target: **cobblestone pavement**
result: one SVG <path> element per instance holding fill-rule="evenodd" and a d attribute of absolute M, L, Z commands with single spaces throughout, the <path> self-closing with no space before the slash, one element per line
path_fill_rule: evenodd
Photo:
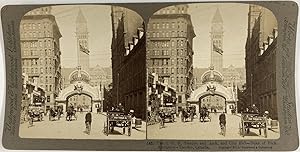
<path fill-rule="evenodd" d="M 107 136 L 103 133 L 104 123 L 106 120 L 106 116 L 102 114 L 98 114 L 92 113 L 92 124 L 91 131 L 90 135 L 85 133 L 85 125 L 84 121 L 85 113 L 77 114 L 78 118 L 77 120 L 70 121 L 66 121 L 64 116 L 60 120 L 54 121 L 49 121 L 48 116 L 45 116 L 43 121 L 39 122 L 35 121 L 32 127 L 27 127 L 29 126 L 28 122 L 20 125 L 20 129 L 19 136 L 22 138 L 45 138 L 68 139 L 146 139 L 146 124 L 147 123 L 143 122 L 142 127 L 137 129 L 132 129 L 131 137 L 127 135 L 127 129 L 123 136 L 121 128 L 115 128 L 115 131 Z"/>
<path fill-rule="evenodd" d="M 250 133 L 244 137 L 241 136 L 239 132 L 239 124 L 241 120 L 239 116 L 230 114 L 226 115 L 227 124 L 226 125 L 226 135 L 224 136 L 220 134 L 219 119 L 218 121 L 219 114 L 211 113 L 211 122 L 200 122 L 197 117 L 193 122 L 181 122 L 180 118 L 177 118 L 175 123 L 165 123 L 165 128 L 159 129 L 159 124 L 151 125 L 147 127 L 147 138 L 150 139 L 188 139 L 192 140 L 203 139 L 221 140 L 228 139 L 265 139 L 264 135 L 259 135 L 258 129 L 250 129 Z M 268 136 L 267 139 L 278 139 L 280 135 L 279 128 L 275 130 L 268 130 L 267 133 Z"/>

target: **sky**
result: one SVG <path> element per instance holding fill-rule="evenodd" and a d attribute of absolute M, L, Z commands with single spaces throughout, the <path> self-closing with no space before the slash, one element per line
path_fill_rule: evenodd
<path fill-rule="evenodd" d="M 236 67 L 245 67 L 245 46 L 247 35 L 247 16 L 248 10 L 249 5 L 245 4 L 225 3 L 221 4 L 215 3 L 216 4 L 211 3 L 209 4 L 190 4 L 189 7 L 188 12 L 191 16 L 192 21 L 194 29 L 196 36 L 193 41 L 194 59 L 194 67 L 206 68 L 210 66 L 210 57 L 211 49 L 210 44 L 211 44 L 210 40 L 211 22 L 214 15 L 218 7 L 219 8 L 223 21 L 224 34 L 223 41 L 223 49 L 224 53 L 223 60 L 223 67 L 228 67 L 229 65 L 233 65 Z"/>
<path fill-rule="evenodd" d="M 223 19 L 224 35 L 223 49 L 224 53 L 223 60 L 223 66 L 227 67 L 232 64 L 236 67 L 244 67 L 245 63 L 245 45 L 247 34 L 247 22 L 248 4 L 239 4 L 231 3 L 225 4 L 211 3 L 203 4 L 190 4 L 188 13 L 190 13 L 196 36 L 194 39 L 194 67 L 208 68 L 210 64 L 210 55 L 211 51 L 210 42 L 210 38 L 211 22 L 217 8 L 219 8 Z M 111 25 L 110 6 L 101 6 L 81 5 L 80 8 L 87 21 L 89 36 L 90 66 L 96 66 L 97 64 L 103 67 L 111 66 L 111 42 L 112 34 Z M 75 22 L 79 10 L 79 6 L 71 5 L 66 6 L 52 6 L 52 13 L 56 18 L 62 37 L 60 40 L 60 48 L 62 52 L 62 67 L 75 67 L 77 64 L 77 50 L 75 33 L 76 31 L 76 26 Z"/>
<path fill-rule="evenodd" d="M 111 16 L 110 17 L 111 10 L 110 6 L 104 6 L 99 5 L 95 6 L 87 5 L 81 5 L 80 8 L 87 21 L 89 36 L 90 63 L 90 67 L 98 65 L 102 67 L 111 67 L 111 41 L 112 37 Z M 79 6 L 71 5 L 66 6 L 52 6 L 52 13 L 55 17 L 60 31 L 63 37 L 60 40 L 60 48 L 62 53 L 61 57 L 62 67 L 77 67 L 77 49 L 76 30 L 76 26 L 75 22 L 79 10 Z"/>

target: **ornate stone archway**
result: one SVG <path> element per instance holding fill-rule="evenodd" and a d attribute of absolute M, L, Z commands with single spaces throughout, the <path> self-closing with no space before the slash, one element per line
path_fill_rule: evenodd
<path fill-rule="evenodd" d="M 193 104 L 200 107 L 201 105 L 201 99 L 205 97 L 206 96 L 212 96 L 216 95 L 221 97 L 225 99 L 225 112 L 230 113 L 232 109 L 236 108 L 237 103 L 237 87 L 235 86 L 230 87 L 226 87 L 222 85 L 223 79 L 223 77 L 221 73 L 217 71 L 212 68 L 209 69 L 211 70 L 209 70 L 203 74 L 201 78 L 202 80 L 202 85 L 198 88 L 192 92 L 190 97 L 187 101 L 189 102 L 187 103 Z"/>
<path fill-rule="evenodd" d="M 102 113 L 103 109 L 103 99 L 102 94 L 100 90 L 100 87 L 94 87 L 89 84 L 90 80 L 90 77 L 88 73 L 80 68 L 79 66 L 78 68 L 71 73 L 69 77 L 70 81 L 70 85 L 62 90 L 61 91 L 58 96 L 55 100 L 56 100 L 57 105 L 62 105 L 64 108 L 65 111 L 67 107 L 68 98 L 74 95 L 81 95 L 81 94 L 89 96 L 91 99 L 91 108 L 92 112 L 96 112 L 99 107 Z"/>

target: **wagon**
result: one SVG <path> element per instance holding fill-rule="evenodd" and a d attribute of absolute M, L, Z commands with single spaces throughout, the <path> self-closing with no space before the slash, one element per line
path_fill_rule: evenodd
<path fill-rule="evenodd" d="M 175 109 L 175 107 L 162 107 L 162 111 L 164 114 L 164 121 L 167 122 L 175 122 L 175 116 L 174 115 L 176 114 Z"/>
<path fill-rule="evenodd" d="M 200 122 L 204 122 L 208 121 L 211 122 L 211 117 L 209 111 L 205 108 L 201 108 L 199 114 L 199 120 Z"/>
<path fill-rule="evenodd" d="M 38 107 L 30 107 L 29 110 L 29 114 L 32 119 L 32 120 L 37 119 L 38 121 L 42 121 L 43 120 L 44 110 L 42 108 Z"/>
<path fill-rule="evenodd" d="M 248 134 L 249 134 L 250 130 L 250 128 L 254 129 L 258 129 L 261 136 L 262 132 L 263 129 L 264 137 L 267 138 L 267 121 L 266 117 L 260 116 L 257 114 L 256 114 L 245 113 L 241 115 L 241 122 L 239 128 L 240 126 L 240 133 L 242 137 L 243 137 Z"/>
<path fill-rule="evenodd" d="M 190 107 L 186 107 L 186 109 L 183 109 L 181 117 L 182 122 L 186 122 L 188 119 L 192 122 L 194 118 L 196 115 L 196 107 L 194 106 L 188 106 Z"/>
<path fill-rule="evenodd" d="M 130 115 L 126 115 L 125 113 L 118 111 L 109 111 L 108 113 L 107 111 L 106 122 L 104 122 L 104 132 L 107 136 L 111 133 L 113 132 L 115 127 L 122 128 L 123 131 L 122 134 L 125 134 L 127 128 L 128 137 L 129 136 L 131 136 L 132 126 L 132 119 Z"/>

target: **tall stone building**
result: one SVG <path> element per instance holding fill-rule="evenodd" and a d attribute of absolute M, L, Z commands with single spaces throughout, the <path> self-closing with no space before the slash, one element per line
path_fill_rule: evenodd
<path fill-rule="evenodd" d="M 135 111 L 135 115 L 139 118 L 146 119 L 146 52 L 146 37 L 144 33 L 144 28 L 145 28 L 143 19 L 135 12 L 125 8 L 120 7 L 112 6 L 111 10 L 112 26 L 112 33 L 113 33 L 111 49 L 112 51 L 112 77 L 113 75 L 112 100 L 114 105 L 121 103 L 124 107 L 126 112 L 129 112 L 131 109 Z"/>
<path fill-rule="evenodd" d="M 23 17 L 21 21 L 20 26 L 22 65 L 22 69 L 24 74 L 28 75 L 28 81 L 38 84 L 38 86 L 45 90 L 46 100 L 46 108 L 49 108 L 55 104 L 55 99 L 59 92 L 61 88 L 61 57 L 60 44 L 59 40 L 62 36 L 60 32 L 54 16 L 51 13 L 51 7 L 43 7 L 31 11 L 26 14 Z"/>
<path fill-rule="evenodd" d="M 276 18 L 271 11 L 265 8 L 259 6 L 253 5 L 249 5 L 248 22 L 248 34 L 245 48 L 246 50 L 246 83 L 247 81 L 246 91 L 247 103 L 244 105 L 256 104 L 262 114 L 265 111 L 269 111 L 270 115 L 272 119 L 278 119 L 276 91 L 276 61 L 277 39 L 277 27 L 278 27 Z"/>
<path fill-rule="evenodd" d="M 160 80 L 167 84 L 176 89 L 176 93 L 178 96 L 177 104 L 179 108 L 186 105 L 186 100 L 190 95 L 192 90 L 193 76 L 193 38 L 197 35 L 195 35 L 190 15 L 188 13 L 188 5 L 177 5 L 161 9 L 152 16 L 149 21 L 147 31 L 147 63 L 148 73 L 154 73 L 158 74 Z"/>
<path fill-rule="evenodd" d="M 81 10 L 79 10 L 78 15 L 76 21 L 76 30 L 77 46 L 78 64 L 79 67 L 80 65 L 83 70 L 88 70 L 89 68 L 89 54 L 88 39 L 88 35 L 87 22 Z"/>
<path fill-rule="evenodd" d="M 223 64 L 223 32 L 224 34 L 223 26 L 223 22 L 219 9 L 217 9 L 212 20 L 211 33 L 210 31 L 211 41 L 211 66 L 213 66 L 216 71 L 222 72 Z"/>

